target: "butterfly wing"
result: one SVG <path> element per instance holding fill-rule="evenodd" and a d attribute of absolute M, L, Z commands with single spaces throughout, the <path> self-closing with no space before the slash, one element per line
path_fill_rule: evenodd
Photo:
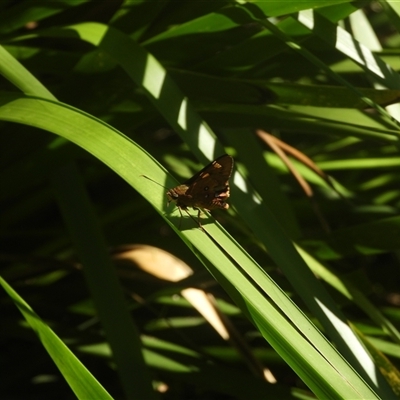
<path fill-rule="evenodd" d="M 226 154 L 219 157 L 196 174 L 179 187 L 187 187 L 184 194 L 181 195 L 178 201 L 178 205 L 203 208 L 209 210 L 217 208 L 227 209 L 230 207 L 226 202 L 230 195 L 229 181 L 233 168 L 233 158 Z"/>

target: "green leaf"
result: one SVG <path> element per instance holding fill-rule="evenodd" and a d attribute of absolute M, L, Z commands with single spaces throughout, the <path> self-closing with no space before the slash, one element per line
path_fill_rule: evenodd
<path fill-rule="evenodd" d="M 0 276 L 0 283 L 4 289 L 13 301 L 37 335 L 51 357 L 68 383 L 75 394 L 80 399 L 112 399 L 112 398 L 72 352 L 67 347 L 49 327 L 15 291 Z"/>

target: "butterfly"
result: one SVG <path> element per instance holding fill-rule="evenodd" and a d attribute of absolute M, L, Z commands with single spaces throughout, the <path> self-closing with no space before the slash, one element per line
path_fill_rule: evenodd
<path fill-rule="evenodd" d="M 198 210 L 198 223 L 201 228 L 200 218 L 201 209 L 209 211 L 218 208 L 228 210 L 229 205 L 226 201 L 230 195 L 229 179 L 232 173 L 234 162 L 231 156 L 226 154 L 219 157 L 205 167 L 191 178 L 182 184 L 170 189 L 167 191 L 168 203 L 175 202 L 182 216 L 181 210 L 185 210 L 189 214 L 186 208 L 191 207 Z"/>

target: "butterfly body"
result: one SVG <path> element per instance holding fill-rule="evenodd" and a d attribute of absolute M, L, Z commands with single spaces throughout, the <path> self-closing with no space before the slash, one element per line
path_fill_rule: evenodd
<path fill-rule="evenodd" d="M 230 205 L 225 202 L 230 197 L 229 179 L 232 173 L 233 165 L 233 158 L 227 154 L 219 157 L 196 174 L 191 178 L 182 184 L 167 191 L 168 202 L 175 201 L 179 209 L 187 210 L 188 207 L 209 210 L 220 208 L 221 209 L 228 209 Z"/>

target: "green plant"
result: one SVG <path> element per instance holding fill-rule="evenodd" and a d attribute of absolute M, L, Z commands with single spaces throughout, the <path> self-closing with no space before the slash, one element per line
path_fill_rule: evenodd
<path fill-rule="evenodd" d="M 241 398 L 316 396 L 322 398 L 394 398 L 398 392 L 396 360 L 399 356 L 398 267 L 399 232 L 399 126 L 382 106 L 398 101 L 400 90 L 398 42 L 399 7 L 385 2 L 356 4 L 345 1 L 269 2 L 264 3 L 127 1 L 102 3 L 67 0 L 43 4 L 27 1 L 2 3 L 0 70 L 3 76 L 1 92 L 2 150 L 3 270 L 3 341 L 9 373 L 0 390 L 7 395 L 40 396 L 69 391 L 8 299 L 12 298 L 38 336 L 78 398 L 106 397 L 149 398 L 167 384 L 166 398 L 200 397 L 207 392 Z M 145 175 L 169 189 L 177 183 L 161 165 L 185 180 L 202 165 L 227 151 L 235 157 L 238 166 L 231 181 L 230 211 L 202 217 L 203 231 L 187 216 L 181 221 L 178 211 L 166 208 L 165 189 L 141 177 Z M 161 282 L 120 262 L 123 243 L 145 243 L 168 250 L 191 266 L 195 275 L 174 283 Z M 334 187 L 298 162 L 293 165 L 315 188 L 320 220 L 278 157 L 256 138 L 255 129 L 269 130 L 310 158 L 334 178 Z M 187 301 L 179 296 L 189 287 L 207 288 L 212 280 L 204 274 L 204 266 L 221 286 L 211 288 L 220 312 L 231 317 L 238 338 L 230 345 L 218 338 Z M 368 47 L 375 33 L 386 47 L 372 52 L 358 41 L 358 29 L 365 34 L 371 27 Z M 267 365 L 278 378 L 276 386 L 265 382 L 261 364 Z M 57 337 L 77 355 L 99 384 Z M 338 24 L 343 19 L 349 25 L 346 30 Z M 43 323 L 27 304 L 48 322 Z M 251 366 L 248 370 L 238 354 Z"/>

